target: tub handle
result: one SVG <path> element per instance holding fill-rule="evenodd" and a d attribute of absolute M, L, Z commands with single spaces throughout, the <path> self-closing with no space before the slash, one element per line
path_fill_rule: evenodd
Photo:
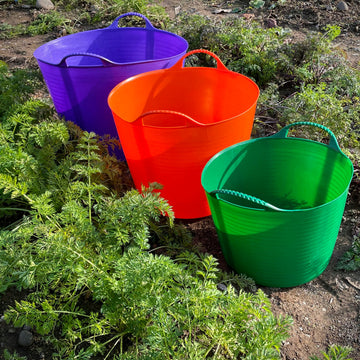
<path fill-rule="evenodd" d="M 156 29 L 152 24 L 149 19 L 145 16 L 139 13 L 135 12 L 128 12 L 117 17 L 110 26 L 107 27 L 113 29 L 113 28 L 118 29 L 122 29 L 120 28 L 119 28 L 118 23 L 121 18 L 128 16 L 137 16 L 145 20 L 146 28 L 146 29 L 150 30 Z"/>
<path fill-rule="evenodd" d="M 342 152 L 339 146 L 336 138 L 333 132 L 329 129 L 323 125 L 311 122 L 301 121 L 303 122 L 296 122 L 288 125 L 284 127 L 278 132 L 270 137 L 275 138 L 286 138 L 288 134 L 289 129 L 294 126 L 302 126 L 300 125 L 313 126 L 319 128 L 327 132 L 330 136 L 329 145 L 327 145 L 338 152 L 342 153 Z"/>
<path fill-rule="evenodd" d="M 140 125 L 149 127 L 166 128 L 183 128 L 194 127 L 194 123 L 197 126 L 206 126 L 205 124 L 198 122 L 189 116 L 180 112 L 169 110 L 151 110 L 149 111 L 144 113 L 137 118 L 134 122 L 134 125 L 137 121 Z M 176 115 L 182 118 L 184 122 L 182 124 L 176 125 L 169 124 L 168 126 L 164 125 L 159 126 L 155 123 L 151 124 L 151 120 L 147 121 L 144 118 L 151 115 L 155 115 L 157 114 L 167 114 Z"/>
<path fill-rule="evenodd" d="M 68 65 L 66 61 L 68 58 L 78 56 L 86 56 L 93 57 L 98 59 L 102 61 L 103 66 L 110 66 L 117 63 L 115 63 L 102 56 L 96 54 L 83 52 L 84 53 L 79 53 L 69 54 L 63 57 L 59 64 L 58 65 L 62 67 L 68 67 Z"/>
<path fill-rule="evenodd" d="M 175 64 L 170 68 L 168 69 L 180 69 L 184 68 L 184 62 L 185 58 L 191 55 L 198 53 L 204 53 L 209 55 L 214 58 L 217 62 L 217 68 L 218 70 L 227 71 L 231 71 L 226 68 L 226 67 L 222 62 L 218 56 L 211 52 L 207 50 L 203 49 L 198 49 L 190 51 L 189 52 L 182 56 L 182 58 Z"/>
<path fill-rule="evenodd" d="M 272 210 L 283 212 L 286 212 L 287 210 L 279 208 L 271 204 L 253 196 L 240 192 L 232 190 L 222 189 L 217 189 L 219 190 L 214 190 L 210 192 L 211 195 L 224 194 L 240 197 L 241 198 L 249 201 L 263 206 Z"/>

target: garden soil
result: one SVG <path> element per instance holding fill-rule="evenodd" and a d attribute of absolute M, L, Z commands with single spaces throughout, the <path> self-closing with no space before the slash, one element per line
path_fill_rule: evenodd
<path fill-rule="evenodd" d="M 304 285 L 286 289 L 261 287 L 271 301 L 273 312 L 277 315 L 290 315 L 293 319 L 293 325 L 289 337 L 281 349 L 281 357 L 285 360 L 305 360 L 314 355 L 318 356 L 332 344 L 353 347 L 352 359 L 360 360 L 360 272 L 346 272 L 335 270 L 338 261 L 345 251 L 350 249 L 354 235 L 359 232 L 360 218 L 359 187 L 353 184 L 350 189 L 352 202 L 347 204 L 338 238 L 331 261 L 323 274 L 316 279 Z M 349 66 L 359 67 L 360 55 L 360 2 L 353 0 L 346 3 L 331 0 L 317 1 L 289 0 L 274 8 L 248 9 L 249 1 L 230 1 L 230 2 L 190 0 L 185 1 L 163 0 L 162 4 L 170 16 L 174 17 L 181 12 L 200 14 L 210 17 L 243 16 L 249 21 L 257 21 L 267 28 L 276 25 L 291 29 L 294 42 L 304 38 L 309 31 L 320 31 L 326 24 L 339 25 L 342 31 L 341 35 L 336 39 L 335 44 L 349 61 Z M 20 300 L 24 294 L 15 292 L 9 292 L 0 297 L 0 355 L 5 348 L 27 357 L 28 360 L 51 359 L 51 349 L 47 348 L 42 338 L 34 334 L 32 345 L 28 347 L 21 347 L 17 342 L 20 330 L 5 324 L 1 316 L 6 308 L 16 300 Z M 59 36 L 63 29 L 59 29 L 57 34 L 28 37 L 19 37 L 9 40 L 0 40 L 0 60 L 4 61 L 12 68 L 37 68 L 33 52 L 38 46 Z M 217 257 L 222 268 L 229 270 L 223 257 L 212 220 L 208 218 L 182 222 L 193 232 L 193 241 L 203 250 Z M 10 1 L 0 1 L 0 24 L 28 24 L 39 10 L 18 5 Z"/>

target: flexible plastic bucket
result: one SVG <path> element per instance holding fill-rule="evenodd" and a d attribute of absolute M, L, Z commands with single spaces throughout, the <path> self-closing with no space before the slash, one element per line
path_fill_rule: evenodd
<path fill-rule="evenodd" d="M 148 71 L 170 67 L 175 63 L 186 53 L 188 46 L 187 41 L 178 35 L 165 31 L 156 29 L 146 17 L 141 14 L 132 12 L 121 15 L 107 28 L 87 31 L 65 36 L 49 42 L 36 49 L 34 53 L 54 103 L 56 111 L 67 120 L 73 121 L 84 130 L 102 135 L 109 134 L 113 137 L 118 137 L 111 111 L 108 106 L 107 99 L 110 92 L 118 83 L 131 76 Z M 138 16 L 145 20 L 146 28 L 140 28 L 132 27 L 118 28 L 119 19 L 126 16 Z"/>
<path fill-rule="evenodd" d="M 172 206 L 176 217 L 186 219 L 210 216 L 210 210 L 200 181 L 202 168 L 214 154 L 228 146 L 250 138 L 259 91 L 257 85 L 250 79 L 240 74 L 228 70 L 215 54 L 204 50 L 194 50 L 185 55 L 179 62 L 169 69 L 153 71 L 130 78 L 118 85 L 109 95 L 109 105 L 113 112 L 115 122 L 129 168 L 136 187 L 141 190 L 141 185 L 147 186 L 154 181 L 163 185 L 161 194 Z M 195 67 L 183 67 L 184 58 L 198 52 L 205 53 L 217 59 L 217 68 Z"/>
<path fill-rule="evenodd" d="M 305 122 L 299 122 L 287 126 L 273 136 L 246 141 L 228 148 L 215 155 L 206 165 L 202 174 L 202 184 L 205 189 L 223 253 L 227 262 L 235 271 L 249 275 L 260 285 L 275 287 L 290 287 L 305 283 L 319 276 L 326 268 L 331 258 L 339 230 L 346 201 L 348 190 L 353 174 L 353 164 L 342 152 L 333 133 L 322 125 Z M 309 125 L 318 127 L 328 132 L 330 140 L 328 145 L 311 140 L 287 136 L 291 126 Z"/>

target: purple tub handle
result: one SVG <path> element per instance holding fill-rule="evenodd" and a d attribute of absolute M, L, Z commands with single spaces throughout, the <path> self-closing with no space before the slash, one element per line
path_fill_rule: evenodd
<path fill-rule="evenodd" d="M 118 23 L 119 19 L 124 17 L 127 16 L 136 16 L 140 17 L 145 20 L 146 25 L 146 29 L 151 30 L 156 28 L 152 25 L 152 24 L 148 18 L 141 14 L 136 12 L 128 12 L 117 17 L 110 26 L 107 27 L 110 28 L 114 28 L 118 29 Z"/>
<path fill-rule="evenodd" d="M 96 54 L 83 52 L 85 53 L 79 53 L 69 54 L 63 57 L 59 64 L 57 64 L 61 67 L 68 67 L 66 60 L 71 57 L 80 56 L 86 56 L 93 57 L 98 59 L 102 61 L 103 66 L 110 66 L 115 63 L 102 56 Z"/>

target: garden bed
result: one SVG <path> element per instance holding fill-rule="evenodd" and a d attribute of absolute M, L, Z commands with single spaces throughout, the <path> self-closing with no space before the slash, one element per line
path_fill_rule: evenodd
<path fill-rule="evenodd" d="M 354 182 L 350 189 L 349 200 L 346 207 L 340 232 L 330 264 L 322 275 L 307 284 L 289 289 L 260 287 L 271 301 L 271 308 L 275 315 L 290 315 L 293 319 L 293 324 L 290 330 L 290 336 L 281 346 L 281 358 L 285 360 L 306 359 L 313 355 L 320 356 L 321 352 L 327 350 L 330 345 L 335 344 L 353 347 L 352 359 L 360 360 L 360 270 L 348 272 L 337 268 L 340 259 L 351 247 L 355 235 L 359 233 L 360 215 L 358 190 L 358 183 Z M 359 26 L 360 6 L 356 1 L 349 2 L 349 10 L 337 10 L 336 4 L 329 5 L 320 1 L 315 5 L 309 2 L 299 1 L 288 1 L 270 10 L 265 8 L 248 9 L 246 1 L 230 1 L 221 3 L 206 1 L 179 2 L 174 0 L 163 0 L 163 4 L 170 17 L 186 12 L 192 14 L 200 14 L 215 20 L 229 16 L 247 16 L 248 21 L 258 21 L 265 27 L 275 24 L 281 27 L 293 29 L 293 41 L 304 39 L 310 31 L 317 31 L 329 24 L 341 26 L 342 34 L 333 42 L 342 50 L 349 60 L 349 66 L 359 67 L 359 52 L 356 45 L 360 44 L 360 33 Z M 0 40 L 0 59 L 8 64 L 11 69 L 37 69 L 37 65 L 32 53 L 40 45 L 57 36 L 62 30 L 61 25 L 57 31 L 50 34 L 30 36 L 25 35 Z M 0 320 L 0 352 L 4 349 L 15 351 L 29 360 L 50 359 L 52 351 L 41 335 L 35 333 L 31 346 L 23 347 L 18 345 L 18 335 L 22 329 Z M 218 259 L 220 268 L 225 271 L 231 270 L 227 265 L 223 257 L 212 220 L 208 218 L 190 221 L 176 220 L 177 224 L 183 224 L 192 233 L 192 241 L 201 251 L 209 253 Z M 32 8 L 24 8 L 21 4 L 15 5 L 9 1 L 4 4 L 0 3 L 0 24 L 29 24 L 39 11 Z M 11 288 L 0 296 L 0 315 L 16 301 L 20 301 L 27 292 L 18 292 Z M 127 190 L 132 183 L 129 173 L 122 163 L 121 175 L 123 180 L 117 178 L 117 183 L 124 183 Z M 51 101 L 45 86 L 38 91 L 37 97 Z M 229 14 L 228 9 L 234 10 Z"/>

